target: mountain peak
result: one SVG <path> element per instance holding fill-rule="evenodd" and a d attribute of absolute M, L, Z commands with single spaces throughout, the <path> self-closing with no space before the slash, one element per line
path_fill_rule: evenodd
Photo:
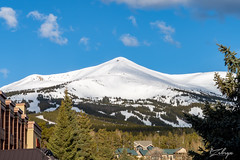
<path fill-rule="evenodd" d="M 129 61 L 127 58 L 123 57 L 117 57 L 112 60 L 118 62 L 121 61 Z"/>
<path fill-rule="evenodd" d="M 98 73 L 98 72 L 102 74 L 103 73 L 107 73 L 107 74 L 111 72 L 111 73 L 116 71 L 119 72 L 125 72 L 127 70 L 132 70 L 134 68 L 139 68 L 140 66 L 135 63 L 134 62 L 127 59 L 127 58 L 122 57 L 118 57 L 116 58 L 115 58 L 99 65 L 95 66 L 93 67 L 95 67 L 94 72 L 97 73 Z"/>
<path fill-rule="evenodd" d="M 133 62 L 128 59 L 124 57 L 117 57 L 107 62 L 112 63 L 117 63 L 121 62 L 128 63 L 135 63 Z"/>

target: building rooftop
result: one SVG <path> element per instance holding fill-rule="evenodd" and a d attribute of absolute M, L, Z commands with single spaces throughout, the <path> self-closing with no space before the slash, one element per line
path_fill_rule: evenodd
<path fill-rule="evenodd" d="M 134 146 L 142 145 L 144 147 L 149 147 L 147 146 L 152 145 L 152 141 L 134 141 Z"/>
<path fill-rule="evenodd" d="M 6 100 L 7 97 L 5 93 L 0 90 L 0 95 L 4 97 Z"/>
<path fill-rule="evenodd" d="M 140 149 L 139 151 L 143 157 L 144 156 L 148 153 L 148 150 L 144 150 Z"/>
<path fill-rule="evenodd" d="M 146 147 L 153 146 L 152 143 L 152 141 L 134 141 L 134 148 L 139 147 L 137 146 L 141 146 L 144 148 L 141 148 L 145 150 L 148 148 Z"/>
<path fill-rule="evenodd" d="M 137 156 L 138 155 L 136 151 L 134 150 L 130 150 L 129 148 L 125 148 L 127 149 L 127 153 L 133 155 L 133 156 Z M 118 154 L 120 153 L 123 153 L 124 148 L 119 148 L 114 152 Z"/>
<path fill-rule="evenodd" d="M 48 160 L 48 158 L 41 150 L 37 149 L 18 149 L 14 150 L 0 150 L 0 159 L 3 160 Z"/>
<path fill-rule="evenodd" d="M 165 154 L 172 155 L 179 150 L 179 148 L 177 149 L 163 149 L 163 151 Z"/>

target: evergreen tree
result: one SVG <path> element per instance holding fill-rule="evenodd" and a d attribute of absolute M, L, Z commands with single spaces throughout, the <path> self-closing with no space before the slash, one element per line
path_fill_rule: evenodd
<path fill-rule="evenodd" d="M 49 139 L 53 133 L 54 129 L 54 127 L 49 125 L 49 124 L 45 122 L 42 122 L 38 123 L 38 124 L 42 130 L 41 137 L 41 146 L 42 148 L 46 148 L 47 147 L 47 143 L 49 140 Z"/>
<path fill-rule="evenodd" d="M 85 113 L 80 113 L 79 115 L 74 111 L 72 109 L 72 101 L 70 97 L 68 96 L 68 92 L 69 91 L 65 90 L 65 96 L 59 108 L 59 112 L 58 114 L 56 126 L 55 126 L 53 135 L 49 138 L 48 148 L 52 151 L 55 156 L 62 160 L 92 160 L 94 159 L 93 142 L 92 136 L 89 134 L 92 132 L 91 125 L 90 121 L 88 117 Z"/>
<path fill-rule="evenodd" d="M 227 66 L 228 70 L 226 77 L 222 78 L 218 73 L 216 73 L 214 79 L 218 88 L 224 96 L 226 96 L 231 103 L 227 104 L 223 104 L 219 103 L 215 105 L 206 104 L 203 111 L 204 113 L 204 117 L 203 119 L 197 116 L 191 115 L 186 115 L 187 119 L 192 125 L 192 126 L 203 139 L 205 149 L 199 147 L 200 154 L 195 152 L 190 153 L 195 160 L 202 159 L 212 159 L 216 160 L 221 159 L 239 159 L 240 155 L 240 92 L 240 59 L 236 57 L 236 53 L 229 50 L 231 49 L 226 47 L 219 44 L 219 51 L 225 54 L 225 66 Z"/>
<path fill-rule="evenodd" d="M 74 143 L 73 141 L 75 154 L 74 157 L 74 159 L 79 160 L 93 160 L 94 158 L 94 148 L 93 137 L 90 135 L 92 131 L 91 126 L 90 120 L 87 115 L 87 114 L 81 112 L 77 117 L 77 123 L 75 131 L 73 133 L 73 137 Z"/>
<path fill-rule="evenodd" d="M 112 140 L 112 145 L 114 149 L 121 148 L 122 147 L 120 137 L 121 139 L 122 132 L 117 129 L 116 128 L 115 132 L 109 134 L 112 135 L 112 139 L 111 142 Z"/>
<path fill-rule="evenodd" d="M 47 147 L 53 152 L 54 156 L 58 157 L 59 159 L 63 159 L 65 160 L 66 154 L 69 154 L 67 150 L 66 149 L 73 144 L 69 144 L 69 140 L 71 135 L 72 129 L 74 128 L 73 124 L 74 120 L 74 115 L 72 109 L 71 111 L 72 106 L 72 102 L 70 97 L 68 96 L 68 92 L 69 91 L 65 90 L 65 96 L 63 101 L 61 102 L 61 106 L 59 107 L 59 111 L 57 119 L 53 134 L 50 138 Z"/>
<path fill-rule="evenodd" d="M 103 160 L 110 160 L 114 158 L 114 151 L 118 148 L 114 148 L 114 146 L 112 144 L 112 139 L 110 133 L 108 132 L 104 129 L 100 129 L 96 134 L 96 144 L 97 142 L 96 150 L 97 154 L 96 152 L 98 158 L 96 159 Z"/>

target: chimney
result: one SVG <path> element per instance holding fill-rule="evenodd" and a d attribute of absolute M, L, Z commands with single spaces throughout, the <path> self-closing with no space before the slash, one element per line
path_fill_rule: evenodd
<path fill-rule="evenodd" d="M 23 114 L 26 114 L 26 107 L 25 103 L 19 103 L 15 105 L 17 106 L 16 107 L 20 108 L 23 112 Z"/>

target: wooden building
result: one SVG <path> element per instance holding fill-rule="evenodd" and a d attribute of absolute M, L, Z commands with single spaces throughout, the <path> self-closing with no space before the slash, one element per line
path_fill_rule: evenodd
<path fill-rule="evenodd" d="M 153 146 L 152 141 L 134 141 L 134 150 L 129 150 L 131 149 L 126 148 L 128 154 L 137 158 L 137 159 L 152 160 L 187 160 L 192 159 L 188 157 L 186 149 L 182 148 L 172 149 L 162 149 Z M 115 151 L 117 159 L 118 158 L 120 158 L 122 153 L 123 153 L 123 149 L 121 148 Z"/>
<path fill-rule="evenodd" d="M 33 121 L 28 121 L 28 118 L 26 114 L 26 106 L 24 103 L 16 104 L 11 100 L 6 98 L 8 97 L 1 91 L 0 92 L 0 141 L 1 141 L 0 145 L 0 149 L 3 150 L 19 149 L 40 148 L 41 132 L 42 131 L 40 127 Z"/>

